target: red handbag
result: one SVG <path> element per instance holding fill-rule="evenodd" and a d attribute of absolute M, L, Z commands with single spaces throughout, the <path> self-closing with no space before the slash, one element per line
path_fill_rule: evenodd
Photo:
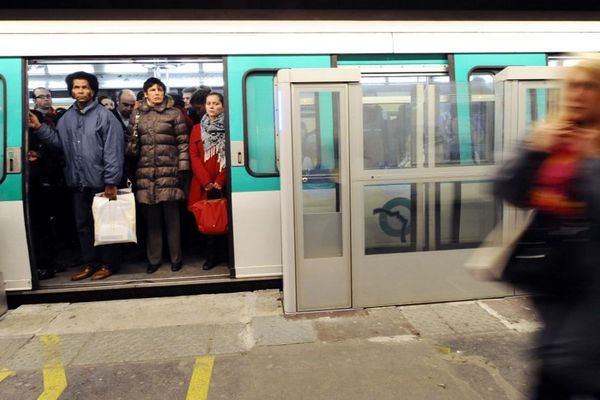
<path fill-rule="evenodd" d="M 217 234 L 225 234 L 228 230 L 227 201 L 224 197 L 218 199 L 204 200 L 200 200 L 194 203 L 191 208 L 193 214 L 194 214 L 198 228 L 201 233 L 212 235 Z"/>

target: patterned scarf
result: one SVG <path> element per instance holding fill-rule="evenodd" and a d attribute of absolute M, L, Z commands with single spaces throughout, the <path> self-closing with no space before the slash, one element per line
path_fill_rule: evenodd
<path fill-rule="evenodd" d="M 226 159 L 225 152 L 225 139 L 224 118 L 224 114 L 220 113 L 215 120 L 211 120 L 206 113 L 202 118 L 201 123 L 202 140 L 204 151 L 204 160 L 205 162 L 215 155 L 218 156 L 217 160 L 219 164 L 219 172 L 225 168 Z"/>

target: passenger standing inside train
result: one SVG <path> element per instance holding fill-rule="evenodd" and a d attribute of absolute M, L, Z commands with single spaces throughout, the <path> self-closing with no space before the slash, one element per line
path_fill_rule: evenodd
<path fill-rule="evenodd" d="M 173 100 L 166 95 L 166 85 L 157 78 L 149 78 L 144 82 L 143 89 L 145 97 L 138 107 L 132 114 L 130 122 L 131 139 L 127 150 L 128 156 L 137 159 L 136 170 L 136 199 L 143 207 L 143 211 L 146 218 L 147 236 L 147 254 L 148 262 L 147 273 L 152 274 L 160 267 L 162 259 L 163 239 L 163 224 L 166 230 L 172 272 L 182 269 L 182 257 L 179 207 L 178 201 L 184 198 L 183 184 L 186 172 L 189 171 L 188 132 L 181 112 L 173 106 Z"/>
<path fill-rule="evenodd" d="M 136 95 L 132 90 L 128 89 L 124 89 L 119 91 L 117 97 L 117 105 L 114 111 L 114 115 L 115 114 L 122 125 L 124 130 L 128 128 L 129 121 L 132 112 L 135 106 L 136 99 Z"/>
<path fill-rule="evenodd" d="M 495 191 L 498 196 L 518 207 L 536 209 L 536 216 L 525 233 L 523 243 L 542 243 L 541 249 L 523 260 L 524 271 L 531 274 L 534 269 L 541 273 L 508 280 L 518 286 L 533 291 L 532 299 L 545 325 L 538 338 L 537 355 L 540 361 L 537 385 L 533 399 L 540 400 L 600 399 L 600 146 L 600 57 L 594 56 L 582 60 L 568 72 L 564 86 L 562 111 L 554 122 L 541 125 L 530 135 L 517 157 L 503 166 L 495 184 Z M 510 262 L 504 274 L 511 271 Z"/>
<path fill-rule="evenodd" d="M 44 87 L 39 87 L 32 90 L 32 97 L 34 101 L 34 110 L 35 110 L 41 113 L 43 118 L 42 122 L 46 122 L 50 125 L 54 126 L 57 118 L 56 111 L 52 106 L 52 96 L 50 90 Z"/>
<path fill-rule="evenodd" d="M 190 100 L 193 93 L 198 89 L 195 87 L 187 87 L 182 90 L 182 96 L 184 104 L 184 109 L 189 110 L 191 106 L 190 104 Z"/>
<path fill-rule="evenodd" d="M 104 279 L 115 273 L 119 265 L 120 249 L 119 245 L 94 246 L 94 226 L 91 206 L 95 194 L 102 191 L 108 199 L 115 200 L 117 195 L 117 186 L 121 180 L 123 172 L 124 146 L 123 132 L 115 116 L 95 100 L 98 89 L 98 81 L 95 75 L 80 71 L 66 76 L 67 87 L 75 101 L 72 107 L 66 111 L 57 124 L 56 129 L 40 121 L 33 113 L 29 113 L 29 127 L 34 129 L 41 141 L 62 150 L 66 164 L 64 172 L 67 186 L 73 189 L 73 206 L 79 241 L 85 266 L 81 271 L 72 275 L 71 280 L 76 281 L 90 277 L 94 280 Z"/>
<path fill-rule="evenodd" d="M 199 124 L 206 112 L 205 108 L 206 98 L 209 93 L 213 90 L 207 86 L 201 85 L 193 94 L 189 101 L 191 106 L 188 112 L 190 117 L 194 124 Z"/>
<path fill-rule="evenodd" d="M 101 96 L 98 98 L 98 102 L 106 108 L 111 111 L 115 109 L 115 104 L 112 98 L 108 96 Z"/>
<path fill-rule="evenodd" d="M 226 179 L 226 163 L 224 115 L 224 99 L 220 93 L 212 92 L 206 97 L 206 113 L 199 124 L 193 126 L 190 141 L 190 153 L 193 175 L 188 202 L 188 210 L 196 202 L 202 199 L 218 198 L 224 195 Z M 226 235 L 207 235 L 207 258 L 202 268 L 204 270 L 209 270 L 227 259 L 227 248 Z"/>
<path fill-rule="evenodd" d="M 52 278 L 57 270 L 62 268 L 58 266 L 57 261 L 58 226 L 55 226 L 61 205 L 60 198 L 60 191 L 62 184 L 62 158 L 58 150 L 41 143 L 33 129 L 29 129 L 27 158 L 29 175 L 28 186 L 29 190 L 30 218 L 32 229 L 35 267 L 39 281 Z M 34 100 L 34 112 L 38 119 L 54 127 L 57 115 L 52 107 L 52 99 L 49 89 L 40 87 L 33 90 L 31 95 Z"/>

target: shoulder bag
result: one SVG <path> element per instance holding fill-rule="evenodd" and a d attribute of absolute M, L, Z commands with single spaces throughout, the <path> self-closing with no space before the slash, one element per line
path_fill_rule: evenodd
<path fill-rule="evenodd" d="M 513 231 L 503 238 L 503 225 L 502 221 L 498 223 L 490 233 L 486 237 L 480 246 L 474 251 L 465 264 L 466 269 L 470 272 L 472 276 L 479 280 L 494 281 L 501 281 L 506 279 L 506 268 L 513 257 L 519 241 L 530 225 L 535 215 L 535 211 L 530 211 L 525 218 L 520 221 Z"/>
<path fill-rule="evenodd" d="M 191 208 L 192 212 L 194 215 L 198 228 L 201 233 L 209 235 L 226 234 L 228 231 L 227 199 L 223 198 L 221 193 L 221 198 L 213 199 L 206 199 L 200 200 L 194 203 Z"/>

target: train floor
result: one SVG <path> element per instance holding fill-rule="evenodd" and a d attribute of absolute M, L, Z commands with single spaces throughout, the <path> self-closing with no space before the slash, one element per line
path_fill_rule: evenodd
<path fill-rule="evenodd" d="M 284 315 L 281 306 L 281 292 L 277 290 L 81 303 L 24 305 L 9 311 L 0 323 L 0 399 L 112 399 L 141 400 L 163 399 L 258 400 L 280 399 L 341 400 L 400 399 L 417 400 L 526 399 L 535 362 L 530 357 L 534 336 L 540 325 L 525 297 L 291 315 Z"/>
<path fill-rule="evenodd" d="M 225 262 L 211 269 L 206 271 L 201 268 L 206 258 L 202 256 L 189 256 L 184 259 L 183 266 L 181 270 L 175 272 L 171 271 L 170 263 L 164 261 L 158 270 L 152 274 L 147 274 L 147 261 L 143 260 L 131 260 L 122 262 L 121 266 L 118 272 L 111 276 L 105 279 L 97 281 L 93 281 L 89 278 L 84 280 L 73 282 L 70 278 L 73 273 L 78 272 L 81 267 L 73 267 L 58 273 L 53 278 L 40 281 L 40 289 L 54 289 L 74 287 L 95 287 L 134 284 L 142 285 L 146 283 L 161 282 L 165 283 L 172 282 L 179 282 L 189 280 L 199 280 L 215 278 L 226 278 L 230 276 L 230 272 L 229 268 Z"/>
<path fill-rule="evenodd" d="M 205 280 L 229 278 L 231 276 L 227 261 L 223 261 L 210 270 L 203 270 L 202 266 L 206 259 L 204 252 L 204 243 L 197 241 L 185 244 L 183 255 L 183 266 L 181 270 L 175 272 L 171 271 L 169 262 L 163 261 L 159 269 L 151 275 L 147 273 L 148 262 L 144 250 L 141 245 L 128 244 L 122 247 L 122 258 L 120 267 L 116 273 L 106 279 L 93 281 L 89 278 L 75 282 L 71 281 L 71 276 L 82 269 L 81 257 L 77 248 L 69 248 L 61 250 L 57 256 L 57 262 L 65 269 L 56 273 L 52 278 L 39 281 L 39 289 L 65 289 L 82 287 L 86 289 L 119 286 L 141 286 L 159 283 L 166 285 L 188 281 L 196 282 Z M 168 249 L 164 248 L 163 254 L 168 254 Z"/>

